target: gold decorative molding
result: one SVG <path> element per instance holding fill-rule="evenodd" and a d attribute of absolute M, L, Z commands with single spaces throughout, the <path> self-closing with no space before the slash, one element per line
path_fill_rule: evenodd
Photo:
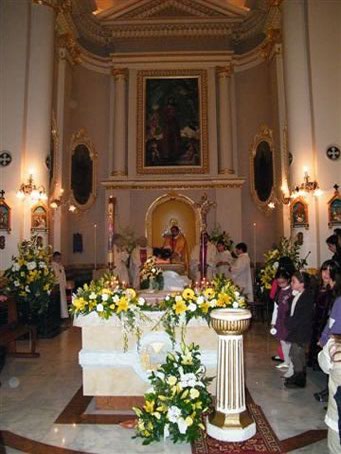
<path fill-rule="evenodd" d="M 116 80 L 127 80 L 128 76 L 128 69 L 126 68 L 112 68 L 111 70 L 111 74 L 114 78 Z"/>
<path fill-rule="evenodd" d="M 249 148 L 250 166 L 250 189 L 252 197 L 257 207 L 265 214 L 270 214 L 271 210 L 269 206 L 268 206 L 270 202 L 274 201 L 275 195 L 276 179 L 275 152 L 274 148 L 273 131 L 265 124 L 261 124 L 258 132 L 254 137 L 253 141 Z M 273 182 L 272 189 L 268 198 L 264 201 L 260 200 L 257 193 L 255 186 L 255 173 L 254 160 L 258 147 L 261 142 L 267 142 L 267 143 L 272 154 L 272 160 Z"/>
<path fill-rule="evenodd" d="M 71 63 L 74 65 L 80 64 L 82 61 L 81 55 L 81 51 L 76 41 L 72 35 L 71 33 L 66 33 L 59 35 L 57 39 L 57 46 L 61 51 L 61 49 L 65 49 L 67 50 L 70 57 Z M 64 54 L 59 55 L 63 58 L 65 58 Z"/>
<path fill-rule="evenodd" d="M 164 175 L 171 174 L 204 174 L 209 172 L 208 145 L 208 126 L 207 107 L 208 105 L 207 70 L 184 69 L 174 70 L 146 70 L 138 71 L 137 76 L 137 113 L 136 117 L 137 123 L 137 174 L 160 174 Z M 201 166 L 188 166 L 150 167 L 145 167 L 144 162 L 145 140 L 145 83 L 147 77 L 154 78 L 197 78 L 199 86 L 200 135 L 201 155 Z"/>
<path fill-rule="evenodd" d="M 112 180 L 102 181 L 101 184 L 107 189 L 118 189 L 141 190 L 184 190 L 195 189 L 199 190 L 206 189 L 217 189 L 236 188 L 240 189 L 243 185 L 245 181 L 244 179 L 234 178 L 223 180 L 223 179 L 207 181 L 197 180 L 198 181 L 193 180 L 157 181 L 158 180 L 138 181 L 138 180 L 133 183 L 125 180 L 123 181 L 118 181 Z"/>
<path fill-rule="evenodd" d="M 70 194 L 70 200 L 71 204 L 75 205 L 80 211 L 86 211 L 92 206 L 96 199 L 96 165 L 97 155 L 94 144 L 89 137 L 85 129 L 82 128 L 72 134 L 70 145 L 69 172 L 69 184 L 68 186 Z M 90 157 L 92 161 L 92 190 L 88 200 L 85 204 L 81 204 L 75 199 L 72 188 L 71 184 L 72 166 L 72 157 L 78 145 L 85 145 L 89 152 Z"/>
<path fill-rule="evenodd" d="M 231 77 L 234 71 L 234 64 L 231 62 L 225 66 L 221 67 L 220 66 L 216 68 L 216 72 L 219 78 L 222 78 Z"/>
<path fill-rule="evenodd" d="M 119 177 L 120 176 L 127 176 L 127 173 L 122 171 L 112 171 L 111 174 L 111 176 Z"/>
<path fill-rule="evenodd" d="M 234 170 L 232 169 L 221 169 L 219 172 L 220 175 L 229 175 L 234 174 Z"/>
<path fill-rule="evenodd" d="M 37 5 L 51 7 L 57 14 L 61 13 L 70 12 L 72 7 L 72 0 L 32 0 L 32 3 Z"/>
<path fill-rule="evenodd" d="M 280 52 L 280 47 L 275 48 L 276 45 L 281 43 L 282 38 L 281 31 L 280 29 L 276 28 L 270 28 L 267 32 L 266 37 L 260 48 L 260 56 L 265 60 L 269 60 L 270 58 L 273 54 L 273 50 L 275 49 L 275 54 L 279 54 Z"/>

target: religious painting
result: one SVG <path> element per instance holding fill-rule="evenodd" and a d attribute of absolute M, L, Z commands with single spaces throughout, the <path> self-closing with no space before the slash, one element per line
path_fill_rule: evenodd
<path fill-rule="evenodd" d="M 156 71 L 139 71 L 137 76 L 138 92 L 137 170 L 138 174 L 159 173 L 203 173 L 208 172 L 207 127 L 207 76 L 205 70 L 178 70 Z"/>
<path fill-rule="evenodd" d="M 70 171 L 71 179 L 70 183 L 71 189 L 71 202 L 76 205 L 76 207 L 82 210 L 88 209 L 91 206 L 95 199 L 95 191 L 96 187 L 95 178 L 95 162 L 96 154 L 92 143 L 86 134 L 84 129 L 82 129 L 72 136 L 71 145 L 71 167 Z"/>
<path fill-rule="evenodd" d="M 338 185 L 335 185 L 335 192 L 333 197 L 329 200 L 328 205 L 328 225 L 330 228 L 334 226 L 337 226 L 341 225 L 341 197 L 338 189 Z"/>
<path fill-rule="evenodd" d="M 261 125 L 260 130 L 255 136 L 252 144 L 250 148 L 250 187 L 253 198 L 257 205 L 262 211 L 269 212 L 269 204 L 272 200 L 274 195 L 275 175 L 274 150 L 272 130 L 265 125 Z"/>
<path fill-rule="evenodd" d="M 295 228 L 299 228 L 304 227 L 307 229 L 309 228 L 308 211 L 308 205 L 306 201 L 302 198 L 297 198 L 292 202 L 291 207 L 291 213 L 292 227 Z"/>
<path fill-rule="evenodd" d="M 40 232 L 38 231 L 46 232 L 48 229 L 48 223 L 47 210 L 45 206 L 41 205 L 37 205 L 31 208 L 31 231 L 34 232 Z"/>
<path fill-rule="evenodd" d="M 1 192 L 0 199 L 0 231 L 6 231 L 9 233 L 11 230 L 11 209 L 7 204 L 5 201 L 4 195 L 4 191 L 0 191 Z"/>

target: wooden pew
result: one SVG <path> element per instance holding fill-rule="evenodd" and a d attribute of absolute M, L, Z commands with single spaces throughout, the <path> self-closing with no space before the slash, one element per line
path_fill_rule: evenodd
<path fill-rule="evenodd" d="M 24 358 L 35 358 L 40 356 L 40 354 L 36 352 L 36 342 L 37 336 L 36 327 L 18 321 L 18 317 L 16 303 L 13 298 L 9 298 L 5 301 L 0 301 L 0 308 L 6 310 L 7 308 L 7 322 L 0 326 L 0 345 L 5 346 L 7 355 Z M 21 351 L 17 351 L 16 341 L 22 336 L 28 334 L 29 336 L 30 349 L 26 352 Z"/>

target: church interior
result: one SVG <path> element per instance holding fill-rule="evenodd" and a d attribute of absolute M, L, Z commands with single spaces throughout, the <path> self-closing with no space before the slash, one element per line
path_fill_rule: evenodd
<path fill-rule="evenodd" d="M 2 0 L 0 7 L 1 104 L 0 131 L 0 453 L 257 453 L 341 453 L 341 194 L 339 189 L 341 170 L 341 0 Z M 168 407 L 158 399 L 162 377 L 169 386 Z M 197 344 L 202 363 L 196 372 L 192 368 Z M 198 373 L 197 384 L 187 385 L 184 376 Z M 187 414 L 187 394 L 199 403 Z M 173 403 L 177 392 L 186 403 Z"/>

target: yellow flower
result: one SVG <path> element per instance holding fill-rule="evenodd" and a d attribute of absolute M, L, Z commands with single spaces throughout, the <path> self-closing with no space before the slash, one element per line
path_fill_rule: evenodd
<path fill-rule="evenodd" d="M 167 381 L 170 386 L 174 386 L 176 384 L 177 380 L 178 379 L 174 376 L 170 376 L 167 380 Z"/>
<path fill-rule="evenodd" d="M 219 307 L 223 307 L 231 303 L 231 298 L 228 294 L 224 293 L 219 293 L 217 302 L 217 306 Z"/>
<path fill-rule="evenodd" d="M 200 393 L 199 392 L 196 388 L 192 388 L 190 391 L 190 395 L 191 399 L 195 399 L 199 397 Z"/>
<path fill-rule="evenodd" d="M 45 284 L 43 288 L 44 291 L 48 291 L 50 288 L 50 284 Z"/>
<path fill-rule="evenodd" d="M 208 302 L 204 302 L 200 307 L 200 309 L 201 309 L 203 313 L 208 313 L 208 308 L 209 310 L 210 306 Z"/>
<path fill-rule="evenodd" d="M 102 294 L 106 294 L 111 295 L 112 293 L 113 292 L 109 289 L 104 288 L 103 290 L 102 288 Z"/>
<path fill-rule="evenodd" d="M 209 298 L 210 299 L 214 297 L 215 293 L 214 289 L 209 287 L 204 290 L 204 293 L 205 297 Z"/>
<path fill-rule="evenodd" d="M 110 304 L 109 308 L 110 306 L 110 309 L 114 310 L 115 308 L 115 304 L 113 303 L 114 304 Z"/>
<path fill-rule="evenodd" d="M 126 297 L 124 296 L 122 296 L 119 301 L 118 303 L 118 307 L 117 312 L 118 314 L 123 311 L 125 311 L 124 312 L 128 310 L 128 301 Z"/>
<path fill-rule="evenodd" d="M 72 302 L 72 303 L 75 307 L 77 310 L 81 310 L 85 308 L 86 302 L 83 297 L 79 297 L 81 298 L 75 298 Z"/>
<path fill-rule="evenodd" d="M 186 288 L 182 293 L 182 297 L 186 300 L 193 299 L 195 295 L 194 291 L 190 288 Z"/>
<path fill-rule="evenodd" d="M 174 309 L 176 314 L 178 315 L 184 312 L 186 312 L 187 308 L 187 307 L 184 300 L 180 299 L 182 300 L 177 301 L 173 306 L 173 310 Z"/>
<path fill-rule="evenodd" d="M 193 420 L 189 415 L 187 418 L 186 416 L 185 423 L 188 425 L 186 426 L 191 426 L 193 424 Z"/>
<path fill-rule="evenodd" d="M 131 299 L 135 298 L 136 296 L 136 291 L 132 288 L 127 288 L 125 292 L 127 297 Z"/>
<path fill-rule="evenodd" d="M 153 401 L 146 401 L 145 405 L 144 406 L 145 411 L 148 413 L 152 413 L 154 410 L 154 406 L 155 402 Z"/>

